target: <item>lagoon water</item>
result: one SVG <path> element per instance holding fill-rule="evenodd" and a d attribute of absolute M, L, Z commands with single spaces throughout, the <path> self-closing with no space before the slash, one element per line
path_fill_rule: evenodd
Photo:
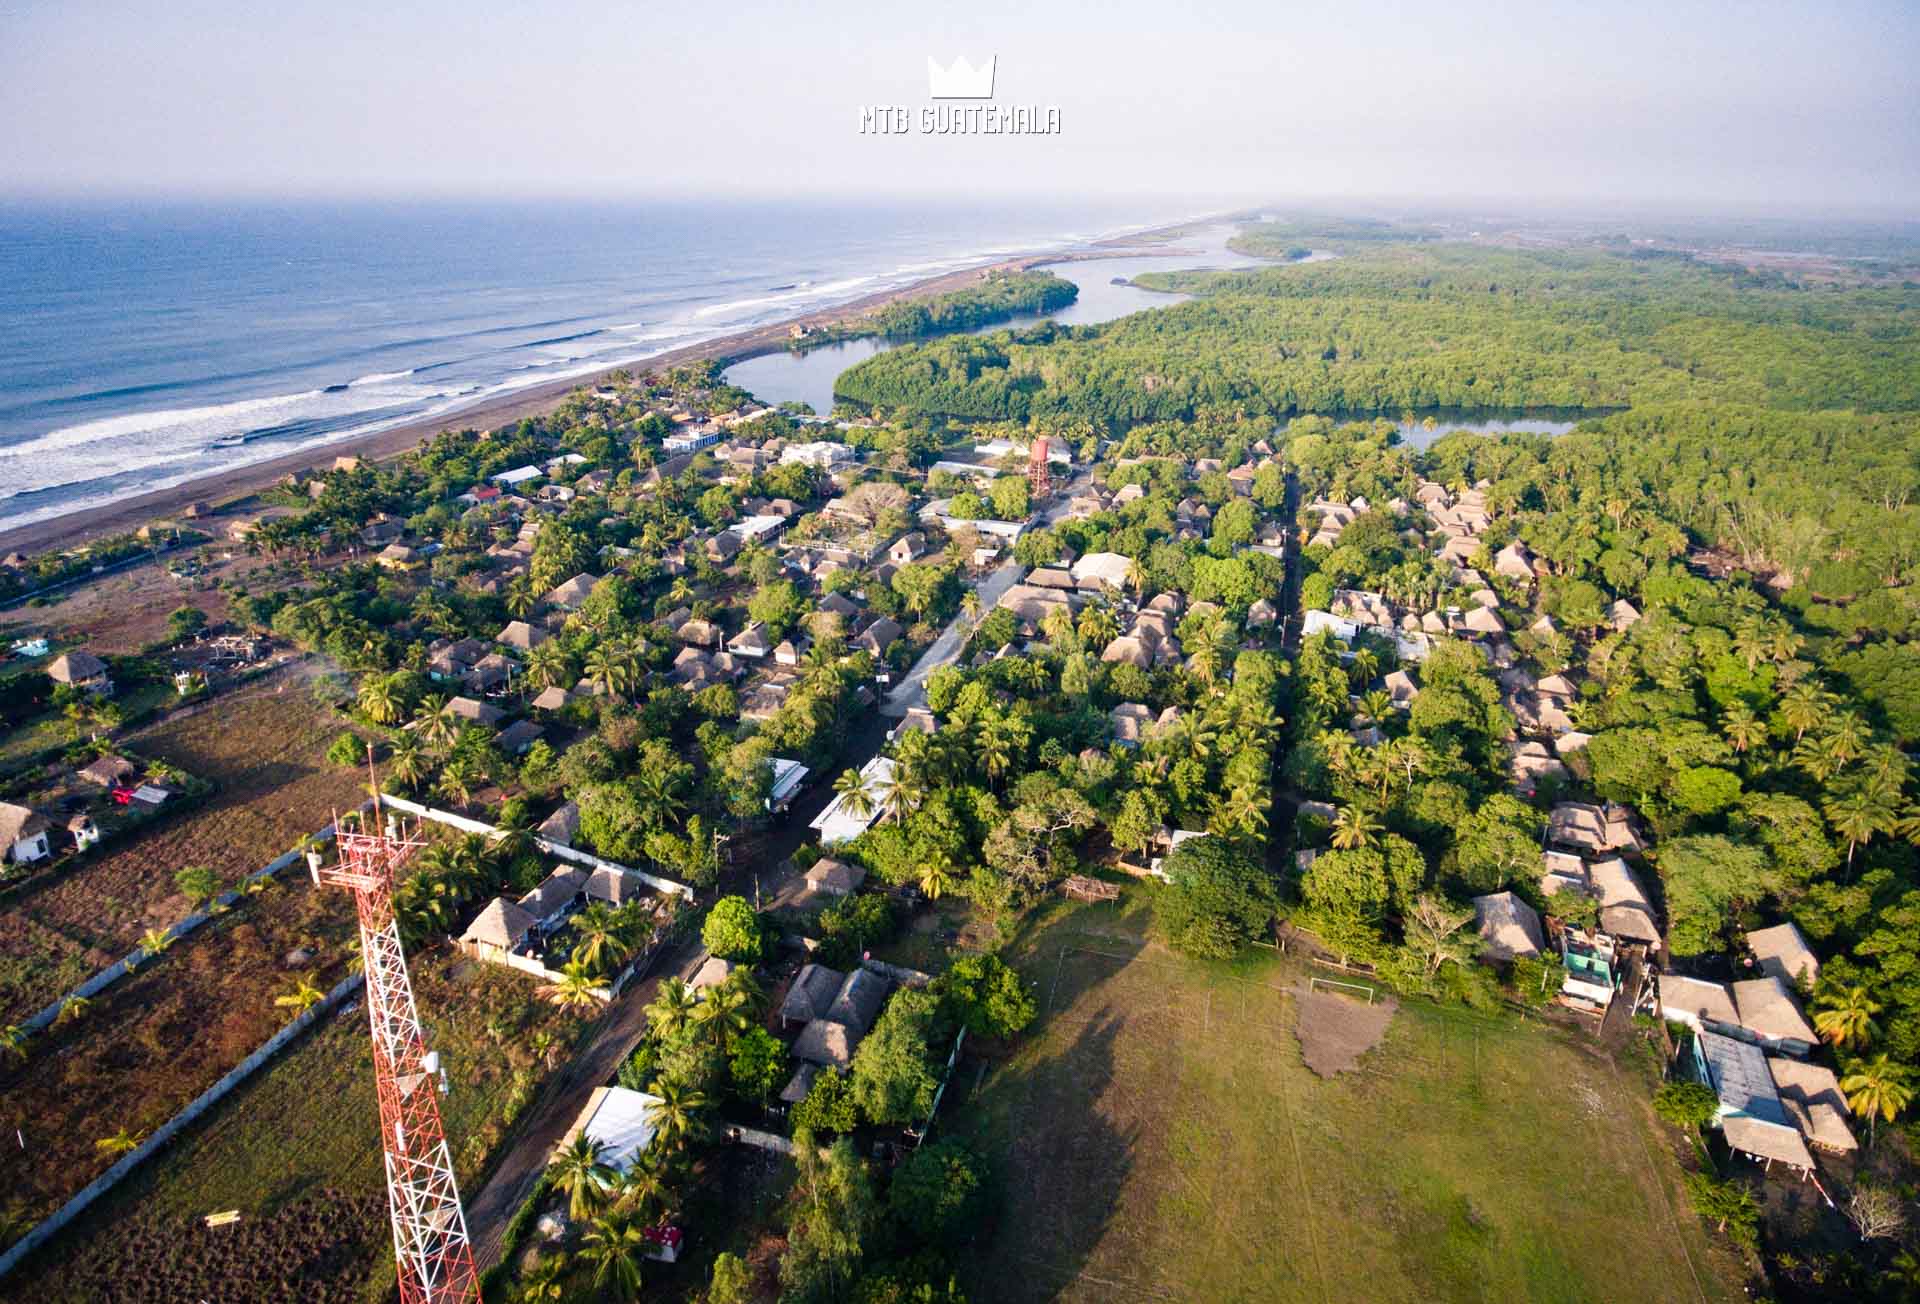
<path fill-rule="evenodd" d="M 1080 292 L 1075 302 L 1045 317 L 1062 324 L 1081 325 L 1101 323 L 1147 309 L 1168 306 L 1187 297 L 1113 284 L 1116 279 L 1128 281 L 1147 272 L 1201 269 L 1233 269 L 1274 265 L 1269 261 L 1245 257 L 1224 248 L 1235 228 L 1225 224 L 1206 228 L 1173 242 L 1176 254 L 1087 259 L 1048 265 L 1047 270 L 1075 283 Z M 834 380 L 847 368 L 892 346 L 889 342 L 868 338 L 824 346 L 807 351 L 768 355 L 741 362 L 727 369 L 726 378 L 768 403 L 799 402 L 824 415 L 832 410 Z M 1025 315 L 979 329 L 988 332 L 1031 325 L 1043 319 L 1042 315 Z"/>
<path fill-rule="evenodd" d="M 310 203 L 64 205 L 0 202 L 0 526 L 16 525 L 470 404 L 485 397 L 598 370 L 1016 252 L 1081 248 L 1100 237 L 1188 216 L 1092 202 L 991 206 L 687 201 L 625 204 Z M 1099 263 L 1101 279 L 1121 273 L 1119 264 Z"/>

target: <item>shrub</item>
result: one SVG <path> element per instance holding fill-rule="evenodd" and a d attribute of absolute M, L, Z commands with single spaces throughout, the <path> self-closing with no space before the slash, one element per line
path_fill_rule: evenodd
<path fill-rule="evenodd" d="M 982 1161 L 957 1140 L 944 1139 L 915 1151 L 893 1176 L 888 1202 L 891 1214 L 907 1236 L 926 1244 L 951 1245 L 967 1239 L 979 1222 L 984 1207 L 985 1185 Z"/>
<path fill-rule="evenodd" d="M 932 989 L 945 1000 L 954 1019 L 974 1034 L 1002 1038 L 1014 1036 L 1031 1023 L 1037 1011 L 1037 1003 L 1018 973 L 994 955 L 965 955 L 934 983 Z"/>
<path fill-rule="evenodd" d="M 344 732 L 335 739 L 325 754 L 328 763 L 344 768 L 352 768 L 362 763 L 364 759 L 364 747 L 360 739 L 351 732 Z"/>
<path fill-rule="evenodd" d="M 1711 1122 L 1717 1112 L 1719 1103 L 1716 1093 L 1708 1086 L 1695 1082 L 1668 1082 L 1658 1087 L 1653 1098 L 1653 1106 L 1658 1115 L 1677 1126 L 1690 1128 L 1703 1126 Z"/>

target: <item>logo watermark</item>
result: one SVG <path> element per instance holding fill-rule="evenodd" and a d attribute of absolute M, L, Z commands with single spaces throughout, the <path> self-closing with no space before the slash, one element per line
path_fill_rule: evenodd
<path fill-rule="evenodd" d="M 991 55 L 977 67 L 962 54 L 946 66 L 929 56 L 926 65 L 930 102 L 916 107 L 903 104 L 862 105 L 859 110 L 859 134 L 880 136 L 919 135 L 1055 135 L 1062 130 L 1062 112 L 1058 105 L 992 103 L 997 72 L 997 55 Z"/>

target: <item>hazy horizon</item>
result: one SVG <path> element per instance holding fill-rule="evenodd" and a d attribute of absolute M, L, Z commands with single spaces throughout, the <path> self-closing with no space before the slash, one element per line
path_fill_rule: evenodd
<path fill-rule="evenodd" d="M 1035 9 L 998 3 L 896 12 L 844 6 L 836 17 L 748 0 L 719 28 L 702 12 L 633 12 L 583 0 L 559 0 L 537 11 L 424 1 L 403 11 L 347 0 L 322 12 L 258 11 L 230 0 L 195 0 L 161 11 L 130 2 L 81 8 L 14 0 L 0 15 L 0 191 L 14 198 L 788 199 L 1079 196 L 1198 211 L 1281 203 L 1687 216 L 1900 218 L 1920 211 L 1920 152 L 1910 60 L 1920 48 L 1920 8 L 1860 0 L 1816 12 L 1784 4 L 1695 4 L 1642 14 L 1560 4 L 1465 3 L 1440 11 L 1374 1 L 1329 13 L 1236 2 L 1193 16 L 1138 2 Z M 861 105 L 927 103 L 926 58 L 998 56 L 997 104 L 1059 106 L 1057 136 L 860 135 Z"/>

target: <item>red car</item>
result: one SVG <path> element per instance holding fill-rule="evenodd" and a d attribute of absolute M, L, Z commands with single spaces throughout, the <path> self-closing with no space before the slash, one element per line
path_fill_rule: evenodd
<path fill-rule="evenodd" d="M 130 804 L 136 790 L 132 787 L 120 786 L 111 789 L 111 797 L 116 804 L 124 806 Z"/>

